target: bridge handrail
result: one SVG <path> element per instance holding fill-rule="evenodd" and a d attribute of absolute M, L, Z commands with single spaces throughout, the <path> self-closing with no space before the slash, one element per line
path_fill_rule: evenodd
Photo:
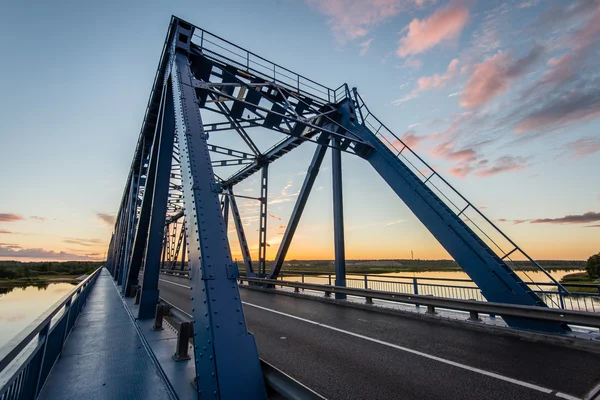
<path fill-rule="evenodd" d="M 73 325 L 89 293 L 90 283 L 93 283 L 104 266 L 102 266 L 97 269 L 38 317 L 33 322 L 5 344 L 0 350 L 0 376 L 4 373 L 6 369 L 32 342 L 38 336 L 39 340 L 38 346 L 45 346 L 48 342 L 52 320 L 58 313 L 64 309 L 65 311 L 60 320 L 55 323 L 52 328 L 58 326 L 66 317 L 65 328 L 61 342 L 61 346 Z M 0 388 L 0 396 L 3 392 L 4 388 L 12 383 L 12 377 L 8 377 L 8 379 L 0 381 L 0 384 L 5 383 Z M 41 375 L 46 364 L 41 356 L 38 374 Z M 15 374 L 22 372 L 24 366 L 21 366 Z M 77 295 L 74 304 L 72 299 Z M 27 363 L 34 359 L 31 356 Z M 75 313 L 70 313 L 74 309 Z"/>
<path fill-rule="evenodd" d="M 516 305 L 509 305 L 500 303 L 453 299 L 424 295 L 405 294 L 394 292 L 376 291 L 343 287 L 328 285 L 312 284 L 246 277 L 243 281 L 296 288 L 301 289 L 319 291 L 329 293 L 337 293 L 360 297 L 428 306 L 472 312 L 505 316 L 566 323 L 592 327 L 600 327 L 600 314 L 578 311 L 551 309 L 553 308 Z"/>

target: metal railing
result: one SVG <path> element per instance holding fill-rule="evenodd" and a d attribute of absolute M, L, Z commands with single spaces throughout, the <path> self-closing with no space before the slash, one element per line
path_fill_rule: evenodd
<path fill-rule="evenodd" d="M 512 305 L 502 303 L 484 302 L 472 300 L 452 299 L 426 295 L 416 295 L 393 292 L 377 291 L 327 285 L 244 277 L 239 281 L 262 284 L 267 286 L 283 286 L 291 288 L 323 292 L 327 298 L 333 293 L 344 294 L 348 296 L 363 297 L 367 303 L 372 303 L 373 299 L 410 304 L 427 307 L 427 314 L 436 314 L 436 307 L 453 310 L 465 311 L 470 313 L 470 320 L 479 320 L 479 314 L 498 315 L 505 317 L 512 317 L 532 319 L 542 321 L 549 321 L 597 328 L 600 327 L 600 314 L 580 311 L 560 310 L 543 307 Z"/>
<path fill-rule="evenodd" d="M 215 60 L 238 67 L 242 71 L 264 78 L 298 93 L 307 95 L 329 103 L 336 103 L 342 100 L 346 95 L 346 90 L 342 90 L 344 85 L 336 89 L 330 88 L 268 60 L 254 53 L 249 51 L 203 29 L 195 27 L 192 42 L 199 47 L 204 55 Z"/>
<path fill-rule="evenodd" d="M 0 400 L 25 399 L 32 399 L 37 397 L 55 363 L 61 355 L 64 343 L 73 327 L 90 292 L 92 285 L 103 267 L 100 267 L 51 307 L 36 319 L 27 327 L 0 349 Z"/>
<path fill-rule="evenodd" d="M 468 300 L 487 301 L 477 286 L 471 279 L 391 276 L 367 274 L 349 274 L 346 279 L 347 287 L 417 295 L 431 295 L 446 298 Z M 574 283 L 560 285 L 568 288 L 570 292 L 565 292 L 553 282 L 531 282 L 532 290 L 551 308 L 592 312 L 600 312 L 600 285 Z M 314 283 L 331 285 L 335 280 L 335 274 L 331 272 L 300 272 L 280 273 L 280 279 L 288 281 L 298 280 L 303 283 Z"/>
<path fill-rule="evenodd" d="M 370 111 L 357 91 L 353 89 L 352 94 L 357 107 L 357 116 L 361 124 L 370 130 L 388 149 L 398 159 L 408 168 L 460 218 L 499 258 L 513 270 L 522 272 L 528 280 L 527 284 L 536 285 L 527 273 L 527 268 L 522 268 L 523 262 L 517 260 L 525 260 L 528 267 L 533 267 L 542 272 L 564 293 L 569 292 L 542 267 L 513 241 L 476 207 L 460 193 L 435 170 L 418 155 L 400 138 L 389 129 L 376 117 Z M 554 298 L 547 298 L 546 300 L 554 301 Z M 543 292 L 542 287 L 537 290 Z"/>

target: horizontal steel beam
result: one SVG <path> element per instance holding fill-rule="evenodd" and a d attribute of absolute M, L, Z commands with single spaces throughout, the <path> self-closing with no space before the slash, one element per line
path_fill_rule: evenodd
<path fill-rule="evenodd" d="M 565 323 L 593 327 L 600 327 L 600 313 L 593 313 L 578 311 L 557 310 L 544 307 L 513 305 L 489 302 L 481 302 L 470 300 L 449 299 L 433 296 L 415 295 L 392 292 L 377 291 L 315 284 L 291 282 L 276 280 L 245 277 L 240 280 L 256 283 L 260 283 L 333 293 L 337 293 L 360 297 L 428 306 L 438 307 L 463 311 L 473 311 L 486 314 L 494 314 L 504 316 Z"/>

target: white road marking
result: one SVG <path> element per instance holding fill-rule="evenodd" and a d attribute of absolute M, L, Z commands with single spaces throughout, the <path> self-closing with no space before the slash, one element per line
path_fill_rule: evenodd
<path fill-rule="evenodd" d="M 579 399 L 579 398 L 547 388 L 505 376 L 492 372 L 473 367 L 453 361 L 387 342 L 369 337 L 317 322 L 254 304 L 246 302 L 242 302 L 243 304 L 280 315 L 284 316 L 317 326 L 359 338 L 406 352 L 446 364 L 459 368 L 490 377 L 544 393 L 567 399 Z"/>
<path fill-rule="evenodd" d="M 582 400 L 579 398 L 571 395 L 519 380 L 488 371 L 473 367 L 453 361 L 387 342 L 365 336 L 328 325 L 268 308 L 250 303 L 246 302 L 242 302 L 243 304 L 294 319 L 335 331 L 376 343 L 430 359 L 483 375 L 524 387 L 561 398 L 571 400 Z M 185 285 L 169 281 L 162 279 L 158 280 L 171 284 L 189 289 L 190 287 Z"/>
<path fill-rule="evenodd" d="M 188 286 L 181 284 L 177 283 L 162 279 L 159 279 L 159 281 L 165 282 L 170 284 L 182 287 L 189 289 L 190 289 L 190 286 Z"/>

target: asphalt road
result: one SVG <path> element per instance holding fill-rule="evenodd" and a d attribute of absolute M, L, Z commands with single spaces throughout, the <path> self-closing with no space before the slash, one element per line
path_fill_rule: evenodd
<path fill-rule="evenodd" d="M 286 296 L 241 289 L 244 311 L 248 327 L 255 336 L 261 358 L 270 363 L 329 399 L 536 399 L 581 398 L 600 382 L 600 355 L 579 350 L 438 324 L 432 321 L 418 320 Z M 191 312 L 187 279 L 162 275 L 159 284 L 161 297 L 187 312 Z"/>

